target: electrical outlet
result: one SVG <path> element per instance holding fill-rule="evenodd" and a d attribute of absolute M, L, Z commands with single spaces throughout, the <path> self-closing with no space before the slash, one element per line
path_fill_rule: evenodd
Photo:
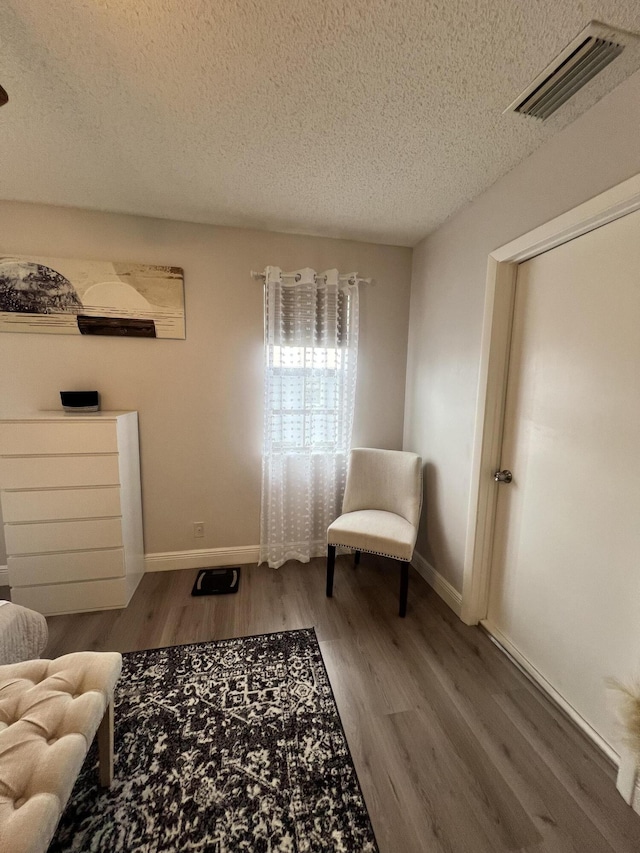
<path fill-rule="evenodd" d="M 193 534 L 194 538 L 204 538 L 204 522 L 193 522 Z"/>

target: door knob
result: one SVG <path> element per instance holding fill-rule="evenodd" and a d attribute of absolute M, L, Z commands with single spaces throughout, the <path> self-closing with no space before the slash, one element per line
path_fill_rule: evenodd
<path fill-rule="evenodd" d="M 501 483 L 507 483 L 507 484 L 512 482 L 512 475 L 511 471 L 505 469 L 501 471 L 496 471 L 494 474 L 494 481 Z"/>

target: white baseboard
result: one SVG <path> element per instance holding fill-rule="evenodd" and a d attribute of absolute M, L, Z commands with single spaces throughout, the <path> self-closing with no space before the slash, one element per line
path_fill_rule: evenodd
<path fill-rule="evenodd" d="M 412 565 L 416 570 L 427 582 L 459 618 L 461 616 L 462 600 L 461 593 L 456 590 L 448 581 L 431 566 L 423 556 L 414 550 Z"/>
<path fill-rule="evenodd" d="M 146 554 L 144 560 L 145 572 L 151 572 L 214 567 L 232 564 L 240 564 L 257 563 L 259 555 L 259 546 L 241 546 L 233 548 L 220 548 Z"/>
<path fill-rule="evenodd" d="M 640 815 L 640 779 L 638 779 L 635 786 L 634 795 L 631 802 L 629 803 L 635 812 Z"/>
<path fill-rule="evenodd" d="M 577 711 L 544 677 L 496 626 L 484 619 L 481 623 L 492 639 L 524 673 L 528 677 L 561 708 L 574 723 L 609 759 L 619 769 L 616 786 L 626 803 L 631 806 L 636 813 L 640 814 L 640 768 L 636 764 L 635 758 L 623 751 L 619 755 Z"/>
<path fill-rule="evenodd" d="M 617 778 L 616 785 L 618 791 L 628 805 L 634 806 L 634 803 L 637 799 L 639 782 L 638 775 L 638 762 L 634 751 L 623 746 L 620 752 Z"/>
<path fill-rule="evenodd" d="M 510 641 L 497 627 L 487 620 L 482 620 L 481 624 L 488 633 L 490 637 L 512 660 L 526 675 L 545 692 L 583 732 L 611 761 L 617 768 L 620 763 L 620 758 L 618 754 L 579 713 L 551 684 L 536 668 Z"/>
<path fill-rule="evenodd" d="M 167 571 L 222 566 L 230 564 L 240 564 L 257 563 L 259 554 L 259 546 L 241 546 L 233 548 L 202 549 L 178 552 L 155 553 L 145 554 L 144 561 L 145 572 Z M 0 565 L 0 586 L 9 586 L 9 581 L 8 565 Z"/>
<path fill-rule="evenodd" d="M 498 628 L 483 619 L 482 624 L 492 639 L 528 677 L 542 689 L 616 766 L 620 766 L 620 756 L 551 685 L 544 677 L 511 643 Z M 461 594 L 428 563 L 418 552 L 414 552 L 412 565 L 454 612 L 460 617 L 462 600 Z M 625 801 L 640 815 L 640 766 L 634 775 L 627 779 L 624 775 L 619 778 L 618 788 Z M 627 776 L 632 772 L 627 768 Z"/>

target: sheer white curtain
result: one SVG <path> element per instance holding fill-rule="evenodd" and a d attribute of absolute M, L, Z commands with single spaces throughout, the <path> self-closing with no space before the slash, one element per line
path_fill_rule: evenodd
<path fill-rule="evenodd" d="M 358 337 L 358 275 L 340 276 L 335 269 L 318 274 L 308 268 L 285 274 L 277 266 L 265 269 L 265 398 L 260 561 L 276 568 L 291 558 L 306 563 L 313 557 L 326 554 L 326 528 L 339 514 L 346 476 L 347 459 L 351 444 L 356 381 Z"/>

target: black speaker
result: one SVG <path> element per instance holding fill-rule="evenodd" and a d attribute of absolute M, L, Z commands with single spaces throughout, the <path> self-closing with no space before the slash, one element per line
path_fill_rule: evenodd
<path fill-rule="evenodd" d="M 60 395 L 63 408 L 66 412 L 94 412 L 100 410 L 100 404 L 99 393 L 96 391 L 61 391 Z"/>

